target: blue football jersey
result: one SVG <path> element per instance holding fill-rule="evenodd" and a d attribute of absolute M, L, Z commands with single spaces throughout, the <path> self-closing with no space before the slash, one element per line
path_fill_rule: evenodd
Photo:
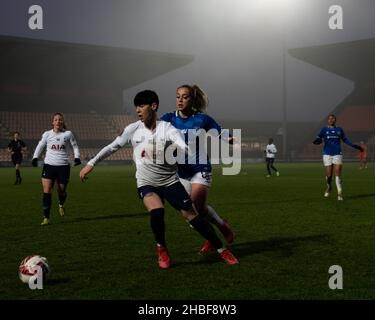
<path fill-rule="evenodd" d="M 341 140 L 348 145 L 352 147 L 354 146 L 352 142 L 345 136 L 344 130 L 340 127 L 323 127 L 317 137 L 319 140 L 319 138 L 323 140 L 324 142 L 323 154 L 326 155 L 341 155 L 342 153 L 341 144 Z"/>
<path fill-rule="evenodd" d="M 189 135 L 188 132 L 189 129 L 194 129 L 196 130 L 203 129 L 208 132 L 211 129 L 215 129 L 220 135 L 221 131 L 221 126 L 211 117 L 204 113 L 198 112 L 194 114 L 187 118 L 183 118 L 179 116 L 177 111 L 174 112 L 166 113 L 160 119 L 170 123 L 184 134 L 186 143 L 189 144 L 189 139 L 198 139 L 198 137 L 193 135 Z M 199 144 L 200 143 L 196 142 L 196 149 L 191 151 L 193 153 L 191 157 L 195 159 L 195 164 L 189 164 L 187 163 L 178 165 L 178 175 L 182 178 L 189 178 L 198 172 L 211 172 L 212 168 L 206 150 L 202 150 L 202 148 L 199 148 Z"/>

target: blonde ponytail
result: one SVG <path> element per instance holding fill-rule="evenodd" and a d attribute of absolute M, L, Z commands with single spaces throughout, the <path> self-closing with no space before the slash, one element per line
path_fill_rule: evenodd
<path fill-rule="evenodd" d="M 208 98 L 205 92 L 197 85 L 189 85 L 185 84 L 177 88 L 177 90 L 181 88 L 187 88 L 189 91 L 193 101 L 192 108 L 195 112 L 205 112 L 208 106 Z"/>

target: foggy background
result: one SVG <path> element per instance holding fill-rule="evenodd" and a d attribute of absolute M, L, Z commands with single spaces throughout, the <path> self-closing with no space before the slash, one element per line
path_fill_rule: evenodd
<path fill-rule="evenodd" d="M 196 83 L 206 91 L 210 100 L 208 113 L 218 119 L 260 121 L 282 121 L 283 44 L 288 49 L 350 41 L 375 37 L 374 17 L 375 1 L 369 0 L 344 1 L 336 0 L 193 0 L 187 1 L 173 0 L 77 0 L 51 1 L 1 0 L 0 5 L 0 34 L 38 39 L 101 45 L 175 53 L 188 54 L 194 57 L 193 62 L 183 67 L 126 90 L 124 94 L 124 108 L 131 110 L 133 97 L 136 92 L 148 88 L 157 91 L 161 99 L 160 114 L 174 109 L 175 87 L 185 83 Z M 288 55 L 286 62 L 287 96 L 287 121 L 320 121 L 353 90 L 353 82 L 298 60 Z M 27 9 L 34 4 L 42 5 L 44 12 L 44 30 L 30 30 L 27 25 L 29 16 Z M 331 5 L 341 5 L 344 11 L 343 30 L 330 30 L 328 26 L 329 15 L 328 10 Z"/>

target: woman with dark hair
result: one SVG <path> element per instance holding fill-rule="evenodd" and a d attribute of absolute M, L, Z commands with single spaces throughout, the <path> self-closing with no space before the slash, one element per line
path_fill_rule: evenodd
<path fill-rule="evenodd" d="M 323 156 L 323 162 L 325 167 L 326 173 L 326 177 L 327 187 L 325 192 L 324 197 L 328 197 L 332 189 L 331 185 L 333 173 L 335 174 L 335 179 L 337 190 L 337 198 L 339 201 L 343 201 L 342 186 L 342 178 L 341 180 L 343 158 L 342 154 L 341 145 L 341 140 L 346 144 L 358 150 L 363 151 L 363 147 L 353 144 L 345 135 L 344 130 L 340 127 L 336 127 L 336 115 L 330 114 L 327 118 L 327 126 L 322 128 L 313 143 L 319 145 L 324 141 Z"/>
<path fill-rule="evenodd" d="M 35 168 L 38 163 L 38 159 L 45 147 L 46 149 L 46 153 L 42 174 L 43 200 L 43 213 L 44 217 L 41 225 L 48 225 L 50 217 L 51 201 L 53 186 L 56 180 L 57 184 L 59 203 L 59 212 L 61 216 L 65 216 L 65 210 L 64 206 L 67 196 L 66 190 L 70 175 L 70 169 L 68 149 L 68 143 L 73 147 L 74 155 L 74 165 L 81 165 L 79 148 L 72 132 L 66 129 L 63 115 L 60 113 L 55 113 L 52 118 L 52 129 L 43 133 L 42 137 L 37 146 L 33 156 L 32 164 Z"/>
<path fill-rule="evenodd" d="M 180 211 L 182 215 L 195 230 L 199 232 L 201 236 L 209 241 L 224 261 L 231 265 L 238 264 L 238 260 L 223 244 L 216 234 L 213 227 L 197 212 L 189 196 L 180 182 L 177 175 L 177 166 L 175 161 L 169 162 L 165 158 L 169 148 L 182 151 L 184 153 L 189 151 L 180 131 L 167 122 L 157 120 L 157 112 L 159 105 L 159 98 L 155 91 L 145 90 L 135 94 L 134 105 L 139 121 L 132 123 L 125 127 L 123 133 L 110 144 L 105 147 L 94 157 L 88 163 L 80 172 L 80 178 L 83 183 L 88 174 L 93 171 L 95 165 L 118 150 L 130 141 L 133 147 L 133 156 L 136 166 L 136 178 L 139 197 L 141 198 L 145 207 L 150 214 L 150 225 L 155 238 L 158 258 L 159 267 L 163 269 L 170 269 L 170 259 L 165 237 L 165 223 L 164 219 L 165 209 L 164 201 L 167 200 L 176 210 Z M 160 160 L 159 155 L 164 155 Z"/>

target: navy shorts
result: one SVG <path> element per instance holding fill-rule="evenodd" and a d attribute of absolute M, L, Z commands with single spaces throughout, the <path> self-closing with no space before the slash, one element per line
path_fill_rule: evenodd
<path fill-rule="evenodd" d="M 53 180 L 60 184 L 66 184 L 69 182 L 70 174 L 70 165 L 58 166 L 51 166 L 53 165 L 44 164 L 42 174 L 42 178 L 47 179 Z"/>
<path fill-rule="evenodd" d="M 22 154 L 12 154 L 11 159 L 14 165 L 19 164 L 21 164 L 23 159 Z"/>
<path fill-rule="evenodd" d="M 266 158 L 266 163 L 270 165 L 272 165 L 274 162 L 275 158 Z"/>
<path fill-rule="evenodd" d="M 157 186 L 146 185 L 138 188 L 138 195 L 142 200 L 147 194 L 152 193 L 156 193 L 161 199 L 164 204 L 164 198 L 177 210 L 181 210 L 190 211 L 192 208 L 192 202 L 188 194 L 183 186 L 179 181 L 169 186 L 161 186 L 155 187 Z"/>

